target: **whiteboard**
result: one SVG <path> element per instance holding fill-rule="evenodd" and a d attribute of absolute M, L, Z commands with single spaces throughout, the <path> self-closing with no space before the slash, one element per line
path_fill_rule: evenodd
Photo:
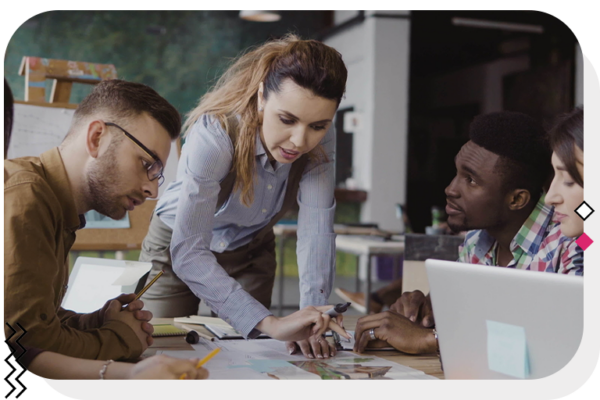
<path fill-rule="evenodd" d="M 38 156 L 50 149 L 57 146 L 61 143 L 69 129 L 72 118 L 75 110 L 61 108 L 37 106 L 21 104 L 14 104 L 14 121 L 12 134 L 8 154 L 8 158 L 15 158 L 29 156 Z"/>
<path fill-rule="evenodd" d="M 31 156 L 38 157 L 44 152 L 61 144 L 69 129 L 75 110 L 62 108 L 38 106 L 14 103 L 14 121 L 12 134 L 7 156 L 8 159 Z M 170 182 L 176 179 L 178 157 L 176 142 L 173 142 L 167 164 L 164 169 L 165 183 L 159 189 L 159 198 Z"/>

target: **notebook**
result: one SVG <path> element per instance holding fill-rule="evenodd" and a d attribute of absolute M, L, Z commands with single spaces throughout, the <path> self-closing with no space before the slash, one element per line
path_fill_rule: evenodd
<path fill-rule="evenodd" d="M 188 332 L 186 330 L 178 328 L 170 324 L 156 324 L 158 325 L 153 325 L 154 329 L 152 336 L 155 337 L 181 336 L 185 336 Z"/>
<path fill-rule="evenodd" d="M 583 298 L 584 282 L 582 277 L 542 272 L 459 263 L 430 259 L 425 262 L 431 291 L 431 297 L 444 372 L 446 379 L 503 379 L 518 378 L 538 379 L 554 374 L 568 364 L 577 352 L 583 333 Z"/>
<path fill-rule="evenodd" d="M 231 325 L 219 318 L 196 316 L 190 316 L 188 317 L 175 318 L 174 321 L 178 323 L 202 325 L 219 339 L 244 339 L 243 335 L 238 331 L 234 329 Z M 256 338 L 271 338 L 267 335 L 262 333 Z"/>

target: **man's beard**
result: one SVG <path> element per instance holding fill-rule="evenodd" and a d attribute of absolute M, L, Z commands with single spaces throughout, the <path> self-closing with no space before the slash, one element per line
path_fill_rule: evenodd
<path fill-rule="evenodd" d="M 115 181 L 119 177 L 114 149 L 109 148 L 103 157 L 98 159 L 96 165 L 88 172 L 88 203 L 92 209 L 115 220 L 121 219 L 125 216 L 126 210 L 123 205 L 119 201 L 121 197 L 115 189 L 117 185 Z"/>
<path fill-rule="evenodd" d="M 450 229 L 455 233 L 471 230 L 472 228 L 468 226 L 468 222 L 466 216 L 464 216 L 461 221 L 455 222 L 457 223 L 452 223 L 448 217 L 447 222 L 447 224 Z"/>

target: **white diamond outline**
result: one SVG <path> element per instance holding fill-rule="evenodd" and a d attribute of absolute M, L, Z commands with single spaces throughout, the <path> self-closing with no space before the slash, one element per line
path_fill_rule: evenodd
<path fill-rule="evenodd" d="M 586 221 L 595 211 L 585 200 L 574 210 L 577 215 L 584 221 Z M 578 210 L 585 205 L 588 209 L 589 207 L 590 212 L 584 217 Z"/>

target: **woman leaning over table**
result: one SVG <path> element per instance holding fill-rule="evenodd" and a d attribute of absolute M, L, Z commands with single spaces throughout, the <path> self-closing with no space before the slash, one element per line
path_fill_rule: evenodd
<path fill-rule="evenodd" d="M 554 207 L 554 218 L 560 222 L 560 229 L 565 236 L 578 237 L 582 235 L 584 230 L 584 221 L 574 211 L 584 202 L 583 179 L 583 108 L 575 108 L 573 111 L 559 118 L 559 121 L 550 132 L 550 144 L 553 150 L 552 161 L 555 175 L 545 199 L 546 204 Z"/>
<path fill-rule="evenodd" d="M 313 40 L 301 40 L 292 34 L 282 39 L 269 42 L 246 53 L 233 62 L 211 91 L 202 97 L 197 107 L 190 112 L 184 127 L 186 141 L 179 161 L 176 181 L 171 183 L 159 201 L 139 260 L 153 262 L 149 280 L 162 269 L 166 273 L 142 298 L 146 306 L 157 317 L 175 317 L 197 314 L 200 298 L 220 317 L 226 320 L 245 336 L 252 338 L 263 332 L 274 338 L 286 341 L 290 354 L 299 349 L 309 358 L 326 358 L 336 353 L 320 335 L 328 326 L 340 330 L 338 325 L 321 312 L 326 311 L 335 269 L 334 198 L 334 153 L 335 141 L 332 121 L 345 90 L 347 71 L 340 54 L 332 48 Z M 301 310 L 284 318 L 274 317 L 269 311 L 276 267 L 274 225 L 295 202 L 299 205 L 297 250 L 300 278 Z"/>

